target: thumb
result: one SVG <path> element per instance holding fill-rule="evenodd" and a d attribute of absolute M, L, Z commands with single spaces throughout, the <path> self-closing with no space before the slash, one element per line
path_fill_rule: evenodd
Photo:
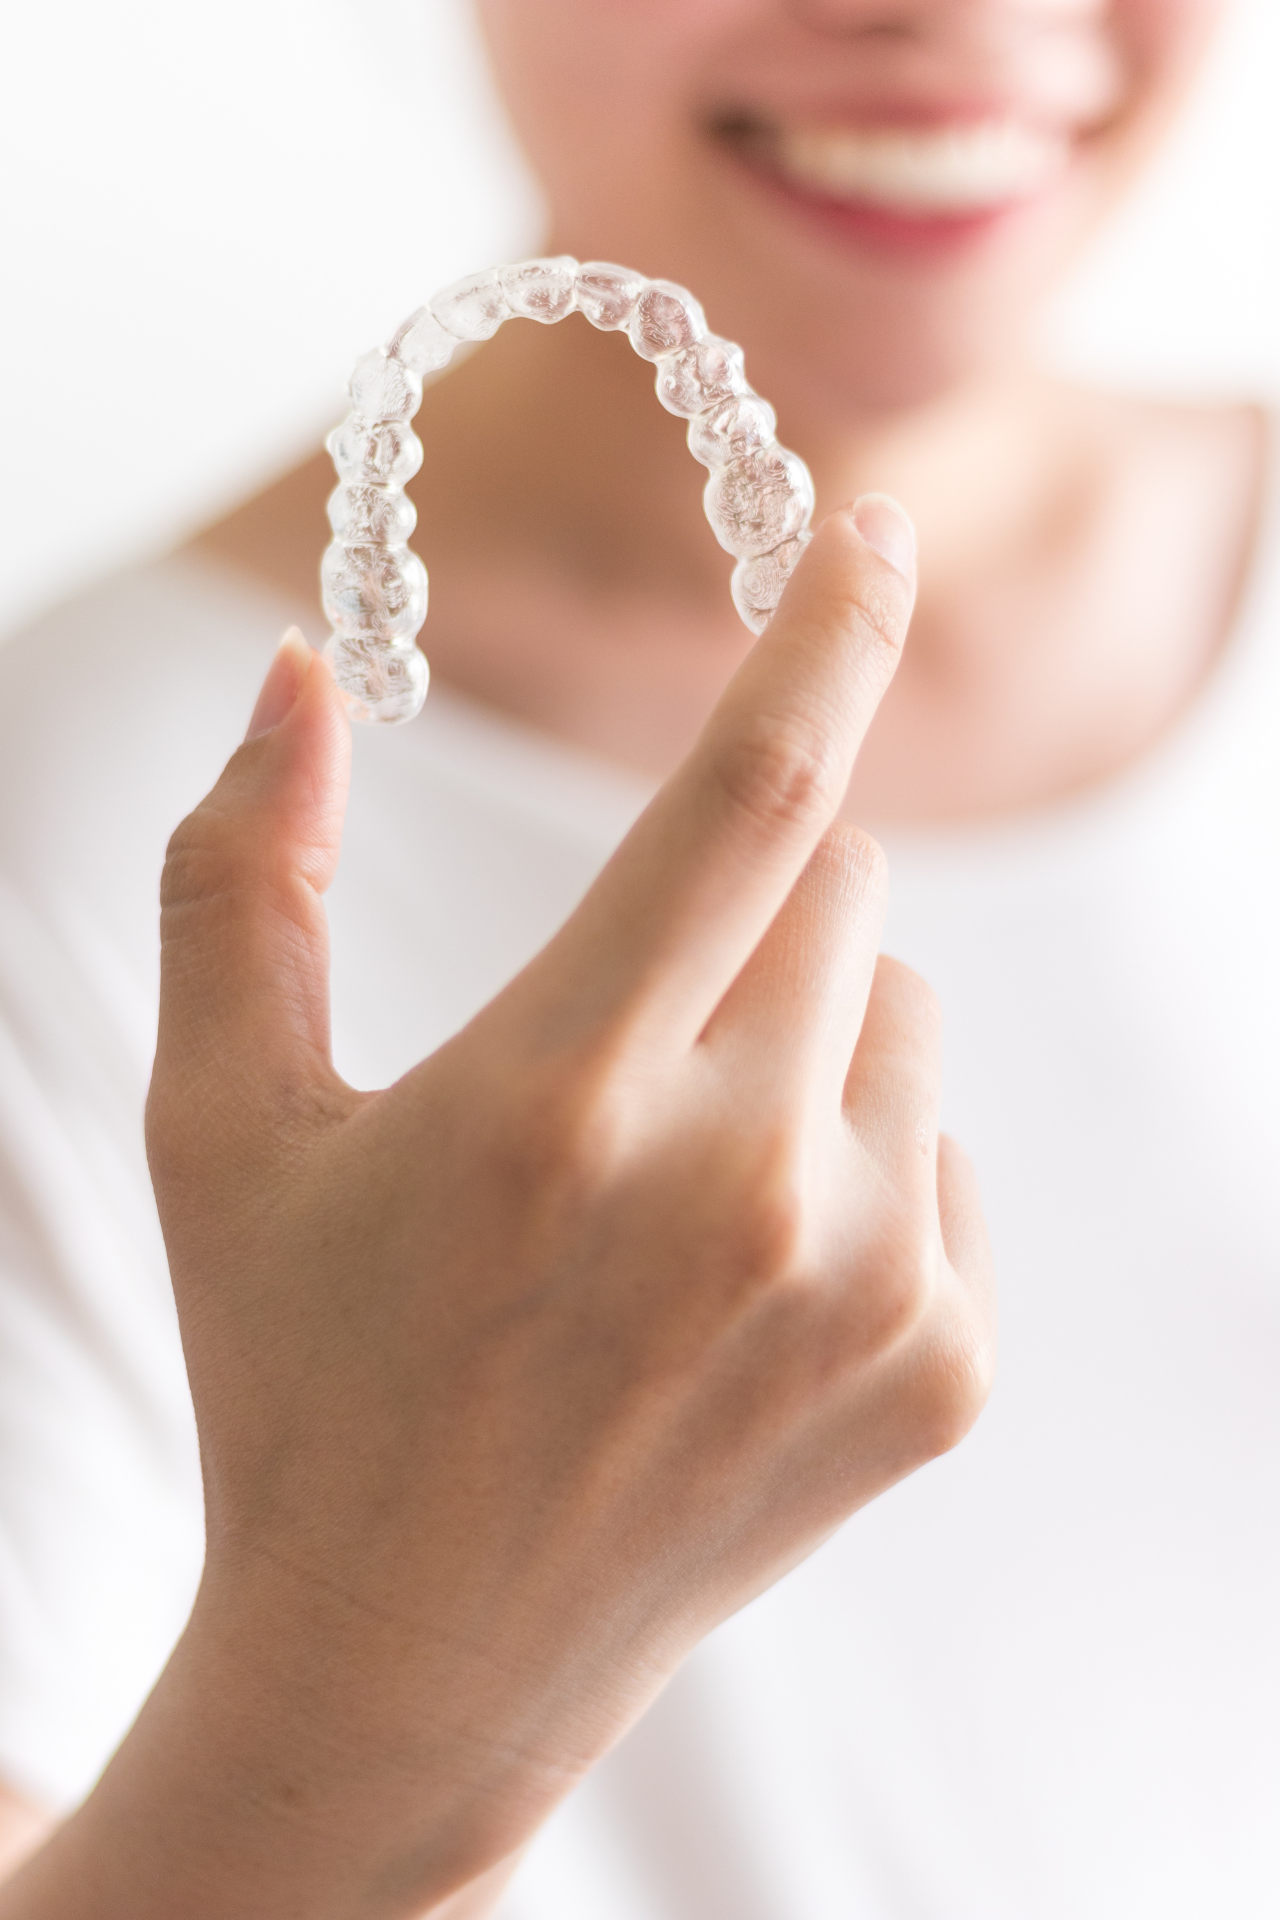
<path fill-rule="evenodd" d="M 285 635 L 264 682 L 245 743 L 235 753 L 212 791 L 179 826 L 169 843 L 161 886 L 161 988 L 158 1044 L 147 1115 L 149 1152 L 204 1154 L 220 1121 L 251 1137 L 258 1116 L 275 1126 L 313 1093 L 337 1085 L 329 1060 L 328 935 L 322 897 L 336 870 L 347 794 L 350 750 L 349 726 L 328 665 L 293 627 Z"/>

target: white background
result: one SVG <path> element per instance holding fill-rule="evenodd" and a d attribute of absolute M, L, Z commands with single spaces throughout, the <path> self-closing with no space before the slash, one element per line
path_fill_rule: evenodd
<path fill-rule="evenodd" d="M 435 287 L 465 270 L 537 245 L 538 206 L 489 95 L 464 0 L 220 0 L 216 8 L 175 0 L 28 3 L 6 23 L 0 141 L 0 340 L 8 390 L 0 515 L 0 632 L 105 568 L 161 549 L 312 447 L 340 412 L 351 362 Z M 1050 328 L 1048 350 L 1058 363 L 1100 379 L 1184 392 L 1261 392 L 1280 399 L 1280 9 L 1275 0 L 1240 0 L 1177 142 L 1068 292 Z"/>

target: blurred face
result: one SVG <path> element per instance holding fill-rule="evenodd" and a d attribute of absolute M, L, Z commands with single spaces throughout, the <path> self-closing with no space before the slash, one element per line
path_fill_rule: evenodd
<path fill-rule="evenodd" d="M 478 0 L 491 57 L 515 124 L 549 199 L 555 248 L 620 262 L 691 286 L 716 329 L 742 341 L 757 384 L 780 404 L 833 424 L 924 401 L 1016 353 L 1041 296 L 1118 195 L 1181 97 L 1225 0 Z"/>

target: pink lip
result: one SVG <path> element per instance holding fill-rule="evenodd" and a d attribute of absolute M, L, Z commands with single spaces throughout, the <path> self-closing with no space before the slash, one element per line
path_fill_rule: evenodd
<path fill-rule="evenodd" d="M 893 253 L 926 256 L 957 252 L 986 240 L 1036 207 L 1044 196 L 1021 198 L 974 213 L 914 215 L 875 204 L 834 197 L 801 187 L 777 172 L 764 157 L 736 141 L 722 146 L 737 166 L 776 201 L 834 237 Z"/>

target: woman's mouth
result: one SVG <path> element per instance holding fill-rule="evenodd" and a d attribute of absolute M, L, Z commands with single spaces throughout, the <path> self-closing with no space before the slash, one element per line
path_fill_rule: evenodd
<path fill-rule="evenodd" d="M 960 239 L 1039 198 L 1062 180 L 1071 159 L 1073 142 L 1067 132 L 1014 119 L 993 117 L 940 124 L 847 126 L 735 126 L 724 131 L 741 159 L 794 202 L 865 237 L 916 244 Z"/>
<path fill-rule="evenodd" d="M 1036 195 L 1064 171 L 1069 145 L 1061 135 L 1014 122 L 993 120 L 938 128 L 778 129 L 764 146 L 780 178 L 799 189 L 870 206 L 927 217 L 982 212 Z"/>

